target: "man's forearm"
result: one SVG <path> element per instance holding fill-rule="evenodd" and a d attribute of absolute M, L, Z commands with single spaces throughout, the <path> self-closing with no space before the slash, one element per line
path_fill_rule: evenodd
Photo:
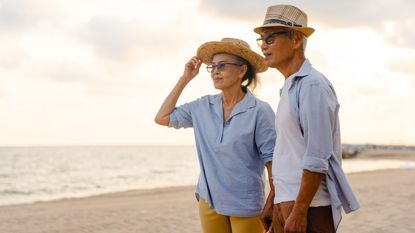
<path fill-rule="evenodd" d="M 300 188 L 299 193 L 295 201 L 295 203 L 292 212 L 302 215 L 307 214 L 307 211 L 319 187 L 321 182 L 324 178 L 326 174 L 313 172 L 307 170 L 303 170 L 303 173 Z"/>

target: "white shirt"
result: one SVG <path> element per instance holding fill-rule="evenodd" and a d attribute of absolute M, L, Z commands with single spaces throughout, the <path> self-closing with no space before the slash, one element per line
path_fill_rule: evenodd
<path fill-rule="evenodd" d="M 337 229 L 341 220 L 342 208 L 346 214 L 356 210 L 361 206 L 358 201 L 352 190 L 345 174 L 341 166 L 341 151 L 340 128 L 338 113 L 340 107 L 333 86 L 325 76 L 312 67 L 311 63 L 306 59 L 298 72 L 292 75 L 294 79 L 286 86 L 288 93 L 290 110 L 292 115 L 297 122 L 297 126 L 304 138 L 305 150 L 302 161 L 302 169 L 315 172 L 326 174 L 325 184 L 329 193 L 335 229 Z M 276 136 L 279 137 L 285 137 L 284 133 Z M 277 163 L 274 157 L 273 165 Z M 277 173 L 276 168 L 273 172 Z"/>
<path fill-rule="evenodd" d="M 288 91 L 295 74 L 287 79 L 285 81 L 282 91 L 280 100 L 277 111 L 275 123 L 276 127 L 277 137 L 274 153 L 273 166 L 272 170 L 274 186 L 276 191 L 276 195 L 274 201 L 275 204 L 288 201 L 295 201 L 299 191 L 300 187 L 303 170 L 303 158 L 306 151 L 306 147 L 304 137 L 293 113 L 291 110 Z M 310 206 L 314 207 L 321 206 L 327 206 L 331 204 L 330 199 L 325 180 L 324 178 L 312 201 Z"/>

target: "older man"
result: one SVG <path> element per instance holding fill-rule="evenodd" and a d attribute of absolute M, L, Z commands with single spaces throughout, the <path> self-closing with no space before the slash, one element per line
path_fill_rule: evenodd
<path fill-rule="evenodd" d="M 359 204 L 353 193 L 341 167 L 341 148 L 339 122 L 338 114 L 339 106 L 333 86 L 322 74 L 312 67 L 311 63 L 305 57 L 306 39 L 314 32 L 313 28 L 307 26 L 307 15 L 299 9 L 290 5 L 276 5 L 268 8 L 263 25 L 253 30 L 261 36 L 257 40 L 265 57 L 267 65 L 280 71 L 285 78 L 284 85 L 280 93 L 281 98 L 277 109 L 276 120 L 277 139 L 274 153 L 272 173 L 275 194 L 272 218 L 272 224 L 274 232 L 306 232 L 331 233 L 336 231 L 341 218 L 341 207 L 347 213 L 359 208 Z M 264 212 L 264 219 L 268 218 Z"/>

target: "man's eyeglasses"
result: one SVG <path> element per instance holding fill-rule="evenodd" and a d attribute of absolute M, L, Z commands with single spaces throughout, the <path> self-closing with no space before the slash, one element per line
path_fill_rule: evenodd
<path fill-rule="evenodd" d="M 218 71 L 223 71 L 226 67 L 226 65 L 230 65 L 241 66 L 242 64 L 233 63 L 229 62 L 221 62 L 221 63 L 209 65 L 206 66 L 207 71 L 210 73 L 212 73 L 216 68 L 217 70 Z"/>
<path fill-rule="evenodd" d="M 284 30 L 286 31 L 275 32 L 270 34 L 265 38 L 261 38 L 263 37 L 256 39 L 256 40 L 259 47 L 263 47 L 262 46 L 264 42 L 268 45 L 270 45 L 275 42 L 274 41 L 275 36 L 279 35 L 288 34 L 292 32 L 291 30 Z"/>

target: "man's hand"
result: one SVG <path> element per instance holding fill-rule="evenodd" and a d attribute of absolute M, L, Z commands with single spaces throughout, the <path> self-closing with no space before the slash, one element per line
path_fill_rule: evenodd
<path fill-rule="evenodd" d="M 294 204 L 293 208 L 291 212 L 286 219 L 284 229 L 284 233 L 306 233 L 307 227 L 307 215 L 308 209 L 313 198 L 318 189 L 321 182 L 325 177 L 325 174 L 313 172 L 307 170 L 303 170 L 303 173 L 299 193 Z"/>
<path fill-rule="evenodd" d="M 307 213 L 302 213 L 300 214 L 293 211 L 294 212 L 291 212 L 285 222 L 284 231 L 284 233 L 306 233 L 307 229 Z"/>

